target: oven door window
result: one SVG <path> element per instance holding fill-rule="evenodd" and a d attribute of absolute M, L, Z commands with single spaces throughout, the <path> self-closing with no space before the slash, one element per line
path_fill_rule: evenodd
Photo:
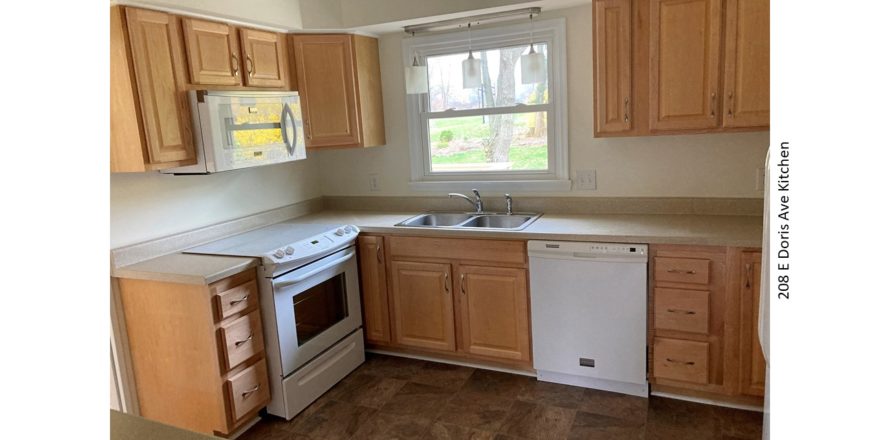
<path fill-rule="evenodd" d="M 301 346 L 331 327 L 349 316 L 345 292 L 345 281 L 343 273 L 325 281 L 293 297 L 293 307 L 298 344 Z"/>

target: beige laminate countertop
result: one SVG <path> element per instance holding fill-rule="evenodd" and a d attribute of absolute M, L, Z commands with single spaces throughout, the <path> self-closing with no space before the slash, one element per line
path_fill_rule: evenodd
<path fill-rule="evenodd" d="M 117 268 L 112 271 L 112 276 L 119 278 L 137 279 L 188 284 L 206 285 L 241 272 L 250 268 L 258 266 L 260 259 L 252 258 L 174 253 L 134 264 Z"/>
<path fill-rule="evenodd" d="M 633 243 L 735 246 L 744 247 L 760 247 L 762 238 L 762 218 L 757 216 L 675 215 L 544 215 L 522 231 L 497 231 L 450 229 L 414 227 L 397 227 L 393 225 L 420 213 L 414 212 L 385 213 L 357 211 L 325 211 L 293 219 L 288 222 L 300 223 L 354 224 L 363 232 L 408 235 L 539 240 L 601 241 Z"/>
<path fill-rule="evenodd" d="M 354 224 L 363 232 L 372 233 L 442 237 L 587 241 L 658 244 L 710 245 L 746 247 L 760 247 L 762 238 L 762 218 L 757 216 L 667 215 L 544 215 L 522 231 L 497 231 L 404 227 L 394 227 L 398 223 L 421 212 L 323 211 L 286 221 L 292 223 Z M 208 284 L 258 265 L 259 259 L 176 253 L 114 269 L 113 277 L 154 280 L 192 284 Z"/>
<path fill-rule="evenodd" d="M 140 417 L 111 410 L 110 413 L 110 440 L 207 440 L 219 438 L 174 427 Z"/>

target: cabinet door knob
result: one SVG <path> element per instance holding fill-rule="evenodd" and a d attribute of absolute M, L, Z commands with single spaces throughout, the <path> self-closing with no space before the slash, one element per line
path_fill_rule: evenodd
<path fill-rule="evenodd" d="M 747 274 L 746 277 L 746 282 L 745 287 L 748 289 L 752 288 L 751 287 L 752 273 L 752 263 L 751 265 L 750 263 L 746 265 L 746 270 Z"/>
<path fill-rule="evenodd" d="M 444 273 L 444 288 L 447 293 L 451 292 L 450 291 L 449 282 L 449 277 L 448 273 Z"/>
<path fill-rule="evenodd" d="M 233 306 L 245 301 L 249 298 L 249 294 L 245 295 L 245 296 L 235 300 L 231 301 L 230 300 L 230 305 Z"/>
<path fill-rule="evenodd" d="M 462 272 L 462 274 L 460 274 L 460 290 L 463 296 L 464 295 L 466 294 L 464 283 L 465 276 Z"/>
<path fill-rule="evenodd" d="M 377 254 L 377 260 L 380 264 L 383 263 L 382 256 L 382 252 L 381 244 L 377 246 L 376 256 Z"/>
<path fill-rule="evenodd" d="M 252 60 L 250 56 L 246 54 L 246 66 L 249 77 L 253 77 L 254 73 L 254 65 Z"/>
<path fill-rule="evenodd" d="M 628 114 L 629 112 L 629 100 L 627 96 L 624 100 L 624 122 L 628 122 L 629 120 Z"/>
<path fill-rule="evenodd" d="M 711 95 L 711 100 L 710 117 L 715 117 L 716 97 L 716 93 L 713 92 Z"/>
<path fill-rule="evenodd" d="M 252 340 L 253 338 L 253 333 L 251 333 L 247 338 L 243 340 L 237 341 L 234 343 L 235 347 L 238 347 Z"/>
<path fill-rule="evenodd" d="M 732 91 L 728 95 L 729 101 L 729 105 L 727 115 L 732 118 L 734 118 L 734 113 L 733 115 L 732 109 L 734 105 L 734 96 Z"/>
<path fill-rule="evenodd" d="M 254 393 L 260 389 L 260 384 L 257 384 L 256 386 L 251 389 L 246 391 L 242 393 L 242 397 L 245 398 Z"/>
<path fill-rule="evenodd" d="M 232 72 L 234 77 L 237 77 L 239 73 L 239 62 L 238 58 L 234 55 L 232 55 L 231 58 Z"/>

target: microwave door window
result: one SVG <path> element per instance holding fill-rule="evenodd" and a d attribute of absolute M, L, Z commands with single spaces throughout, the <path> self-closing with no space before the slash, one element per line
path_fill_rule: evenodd
<path fill-rule="evenodd" d="M 258 100 L 245 98 L 233 98 L 224 106 L 221 124 L 224 135 L 224 146 L 234 163 L 246 163 L 250 165 L 258 163 L 269 163 L 279 160 L 278 154 L 282 152 L 286 154 L 287 149 L 282 132 L 283 126 L 282 121 L 284 104 L 281 99 L 268 99 L 262 98 Z"/>

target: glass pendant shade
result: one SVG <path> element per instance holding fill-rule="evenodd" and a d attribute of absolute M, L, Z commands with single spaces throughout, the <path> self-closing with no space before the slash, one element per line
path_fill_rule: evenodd
<path fill-rule="evenodd" d="M 418 60 L 414 57 L 412 66 L 405 67 L 405 78 L 406 94 L 415 94 L 428 93 L 429 89 L 428 84 L 428 77 L 427 66 L 422 66 L 418 65 Z"/>
<path fill-rule="evenodd" d="M 470 50 L 468 58 L 462 61 L 462 68 L 463 88 L 475 88 L 480 87 L 482 83 L 481 72 L 481 59 L 475 58 Z"/>
<path fill-rule="evenodd" d="M 528 54 L 521 57 L 521 80 L 523 84 L 542 83 L 546 78 L 546 60 L 543 54 L 535 51 L 533 45 L 532 45 Z"/>

